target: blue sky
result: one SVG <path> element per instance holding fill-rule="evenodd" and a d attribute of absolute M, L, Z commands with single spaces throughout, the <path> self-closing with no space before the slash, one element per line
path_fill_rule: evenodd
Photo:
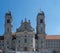
<path fill-rule="evenodd" d="M 0 0 L 0 34 L 1 36 L 4 32 L 4 18 L 5 14 L 9 9 L 11 11 L 12 15 L 12 19 L 13 19 L 12 23 L 13 25 L 13 29 L 12 29 L 14 33 L 16 31 L 16 27 L 17 29 L 20 25 L 22 18 L 24 20 L 26 18 L 29 20 L 30 19 L 32 27 L 35 29 L 36 27 L 36 17 L 38 13 L 40 10 L 40 9 L 44 11 L 45 15 L 45 19 L 46 29 L 46 33 L 49 34 L 60 34 L 60 0 Z"/>

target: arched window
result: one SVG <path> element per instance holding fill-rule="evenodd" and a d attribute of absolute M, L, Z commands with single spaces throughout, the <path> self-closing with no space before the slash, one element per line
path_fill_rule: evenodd
<path fill-rule="evenodd" d="M 10 23 L 10 19 L 9 20 L 8 18 L 7 23 Z"/>

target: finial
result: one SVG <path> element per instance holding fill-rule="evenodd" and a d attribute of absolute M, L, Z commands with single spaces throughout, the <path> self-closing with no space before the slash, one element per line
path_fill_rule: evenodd
<path fill-rule="evenodd" d="M 27 19 L 25 17 L 25 22 L 27 22 Z"/>
<path fill-rule="evenodd" d="M 28 20 L 28 21 L 30 25 L 30 20 Z"/>
<path fill-rule="evenodd" d="M 40 13 L 42 13 L 43 12 L 40 8 Z"/>
<path fill-rule="evenodd" d="M 40 13 L 42 11 L 40 8 Z"/>
<path fill-rule="evenodd" d="M 7 10 L 6 15 L 11 15 L 11 11 Z"/>
<path fill-rule="evenodd" d="M 8 8 L 7 13 L 11 13 L 11 12 Z"/>
<path fill-rule="evenodd" d="M 40 9 L 39 13 L 37 14 L 40 15 L 44 15 L 44 12 Z"/>

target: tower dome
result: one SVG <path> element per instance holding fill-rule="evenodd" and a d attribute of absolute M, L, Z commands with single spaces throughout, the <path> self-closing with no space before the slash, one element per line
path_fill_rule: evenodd
<path fill-rule="evenodd" d="M 8 10 L 6 13 L 6 15 L 11 15 L 11 11 Z"/>
<path fill-rule="evenodd" d="M 40 15 L 44 15 L 44 12 L 40 10 L 41 11 L 37 14 Z"/>

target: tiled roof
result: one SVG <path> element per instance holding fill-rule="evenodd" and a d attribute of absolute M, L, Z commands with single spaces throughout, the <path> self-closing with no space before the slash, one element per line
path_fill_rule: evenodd
<path fill-rule="evenodd" d="M 45 39 L 52 39 L 50 40 L 54 39 L 52 40 L 60 39 L 60 35 L 49 35 L 45 37 L 47 38 Z"/>

